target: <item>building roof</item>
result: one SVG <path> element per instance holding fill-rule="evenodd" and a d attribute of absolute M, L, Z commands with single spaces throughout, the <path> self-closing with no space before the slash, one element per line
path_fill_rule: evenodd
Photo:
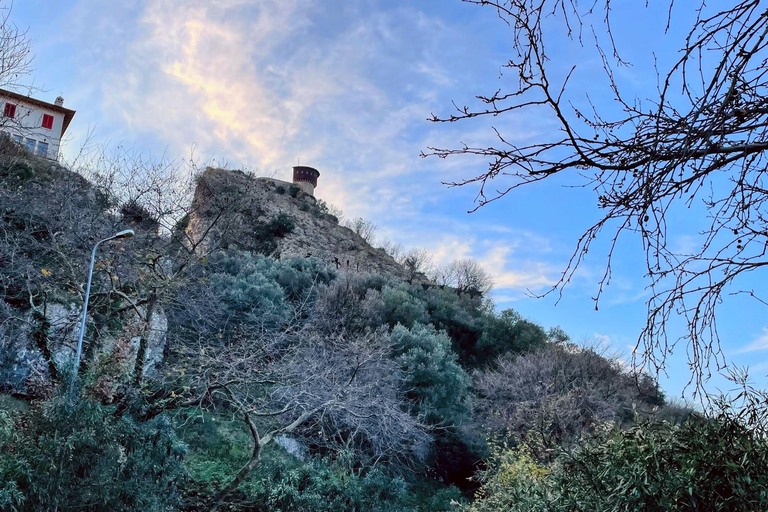
<path fill-rule="evenodd" d="M 61 136 L 63 136 L 76 112 L 77 111 L 40 100 L 11 91 L 0 89 L 0 97 L 9 98 L 18 101 L 27 103 L 41 108 L 60 113 L 64 115 L 64 119 Z"/>

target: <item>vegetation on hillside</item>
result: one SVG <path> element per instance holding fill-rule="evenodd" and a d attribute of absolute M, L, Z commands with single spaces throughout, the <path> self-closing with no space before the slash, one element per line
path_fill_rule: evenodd
<path fill-rule="evenodd" d="M 22 398 L 21 406 L 0 409 L 0 510 L 356 510 L 629 510 L 623 488 L 637 507 L 666 503 L 725 510 L 737 499 L 763 505 L 764 439 L 731 416 L 709 420 L 668 403 L 652 377 L 630 374 L 618 361 L 575 344 L 559 328 L 546 329 L 509 310 L 498 312 L 488 297 L 486 283 L 472 280 L 474 265 L 458 262 L 454 285 L 340 270 L 314 258 L 279 259 L 234 247 L 211 247 L 204 253 L 190 243 L 179 220 L 190 214 L 184 196 L 140 180 L 115 188 L 115 176 L 103 171 L 95 182 L 29 155 L 6 141 L 0 144 L 0 300 L 1 383 L 5 392 Z M 128 226 L 137 231 L 134 240 L 102 246 L 96 270 L 82 365 L 76 387 L 70 388 L 72 345 L 92 243 Z M 653 469 L 660 476 L 647 483 L 643 475 Z M 280 238 L 283 229 L 261 233 Z M 166 342 L 157 346 L 158 329 Z"/>

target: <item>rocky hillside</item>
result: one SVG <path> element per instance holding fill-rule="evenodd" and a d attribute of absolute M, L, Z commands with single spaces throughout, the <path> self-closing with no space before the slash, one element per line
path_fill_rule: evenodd
<path fill-rule="evenodd" d="M 270 255 L 282 259 L 296 256 L 317 258 L 340 269 L 384 274 L 407 279 L 407 272 L 386 251 L 372 247 L 361 237 L 349 228 L 340 225 L 335 217 L 321 210 L 316 199 L 293 184 L 269 178 L 255 178 L 238 171 L 208 168 L 198 179 L 186 229 L 189 242 L 201 253 L 209 253 L 213 247 L 229 248 L 233 246 Z"/>
<path fill-rule="evenodd" d="M 91 249 L 97 241 L 129 226 L 138 232 L 131 248 L 151 249 L 154 243 L 145 243 L 158 238 L 154 232 L 144 232 L 130 220 L 115 212 L 115 201 L 102 190 L 78 174 L 45 159 L 33 156 L 6 141 L 0 141 L 0 287 L 0 389 L 11 392 L 26 393 L 61 377 L 60 371 L 73 361 L 77 339 Z M 146 307 L 130 299 L 123 299 L 127 308 L 115 315 L 115 297 L 135 292 L 136 271 L 131 260 L 137 257 L 146 258 L 144 251 L 126 251 L 119 245 L 107 244 L 100 249 L 89 310 L 88 339 L 98 342 L 85 345 L 84 363 L 111 357 L 116 366 L 132 370 L 136 358 Z M 162 307 L 158 306 L 149 322 L 144 371 L 149 371 L 162 359 L 167 323 Z"/>
<path fill-rule="evenodd" d="M 95 341 L 84 345 L 83 370 L 109 358 L 121 374 L 130 374 L 141 352 L 146 374 L 162 361 L 168 327 L 163 300 L 156 297 L 172 290 L 193 260 L 204 260 L 224 249 L 241 249 L 285 260 L 295 257 L 310 257 L 321 261 L 320 267 L 343 271 L 383 274 L 407 280 L 407 271 L 381 249 L 373 248 L 355 232 L 338 224 L 337 218 L 324 212 L 316 199 L 293 184 L 267 178 L 255 178 L 238 171 L 208 169 L 198 177 L 192 202 L 182 201 L 179 207 L 188 215 L 175 233 L 160 230 L 154 219 L 157 213 L 135 203 L 121 204 L 114 193 L 91 183 L 78 174 L 0 141 L 0 237 L 0 340 L 6 343 L 0 354 L 0 389 L 25 394 L 32 388 L 59 378 L 59 370 L 70 364 L 74 356 L 91 248 L 95 242 L 127 227 L 136 230 L 136 236 L 126 244 L 104 244 L 99 250 L 99 260 L 94 276 L 86 339 Z"/>

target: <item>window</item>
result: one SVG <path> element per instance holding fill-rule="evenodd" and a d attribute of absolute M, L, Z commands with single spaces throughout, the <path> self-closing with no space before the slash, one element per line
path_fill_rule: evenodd
<path fill-rule="evenodd" d="M 53 127 L 53 122 L 54 118 L 52 115 L 44 114 L 43 116 L 42 123 L 42 127 L 46 129 L 52 129 Z"/>
<path fill-rule="evenodd" d="M 6 101 L 4 109 L 4 117 L 13 118 L 15 117 L 16 110 L 16 106 L 15 104 L 7 103 Z"/>
<path fill-rule="evenodd" d="M 34 139 L 27 138 L 26 141 L 26 147 L 30 152 L 34 153 L 36 142 Z"/>
<path fill-rule="evenodd" d="M 13 138 L 13 140 L 17 143 L 21 145 L 23 143 L 22 136 L 18 135 L 14 135 Z"/>
<path fill-rule="evenodd" d="M 42 141 L 37 143 L 37 154 L 40 156 L 47 157 L 48 149 L 48 143 L 42 142 Z"/>

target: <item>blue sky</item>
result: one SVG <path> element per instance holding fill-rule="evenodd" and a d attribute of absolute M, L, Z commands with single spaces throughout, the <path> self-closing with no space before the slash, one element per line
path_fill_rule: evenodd
<path fill-rule="evenodd" d="M 412 247 L 428 248 L 440 264 L 464 256 L 479 260 L 495 278 L 497 307 L 511 307 L 544 326 L 560 325 L 576 340 L 607 344 L 627 358 L 645 319 L 644 257 L 638 240 L 625 236 L 618 251 L 613 280 L 596 311 L 592 300 L 604 261 L 598 245 L 555 306 L 555 298 L 533 299 L 525 291 L 542 292 L 558 278 L 580 234 L 600 213 L 589 190 L 566 188 L 564 180 L 526 188 L 471 215 L 476 188 L 447 188 L 440 183 L 481 173 L 487 162 L 471 158 L 439 159 L 418 157 L 428 146 L 487 145 L 493 140 L 492 125 L 515 141 L 533 140 L 555 127 L 541 116 L 513 116 L 440 126 L 426 121 L 431 113 L 448 114 L 452 101 L 471 104 L 474 93 L 491 93 L 509 79 L 498 74 L 510 48 L 509 32 L 492 11 L 450 0 L 344 0 L 208 0 L 200 3 L 183 0 L 24 0 L 15 3 L 12 19 L 29 33 L 36 56 L 31 81 L 44 90 L 36 96 L 51 100 L 61 93 L 68 107 L 77 110 L 64 155 L 72 158 L 91 130 L 96 140 L 130 145 L 147 154 L 188 157 L 192 148 L 199 159 L 288 180 L 296 162 L 317 167 L 322 172 L 316 196 L 342 208 L 349 217 L 362 216 L 379 224 L 379 235 Z M 664 37 L 665 4 L 657 1 L 645 10 L 639 0 L 614 11 L 614 32 L 619 47 L 634 66 L 620 69 L 618 78 L 631 95 L 650 96 L 656 80 L 650 69 L 654 56 L 662 64 L 674 58 L 680 35 L 692 13 L 678 7 L 670 34 Z M 731 297 L 721 310 L 721 333 L 727 361 L 754 367 L 753 378 L 760 385 L 768 368 L 768 325 L 758 304 Z M 577 66 L 572 82 L 573 101 L 579 105 L 588 89 L 593 100 L 608 111 L 615 108 L 599 84 L 602 70 L 594 50 L 554 37 L 550 46 L 555 76 Z M 662 384 L 671 396 L 680 394 L 689 376 L 683 346 L 673 354 Z M 690 243 L 700 221 L 693 211 L 677 216 L 673 244 Z M 729 385 L 715 376 L 709 389 Z"/>

